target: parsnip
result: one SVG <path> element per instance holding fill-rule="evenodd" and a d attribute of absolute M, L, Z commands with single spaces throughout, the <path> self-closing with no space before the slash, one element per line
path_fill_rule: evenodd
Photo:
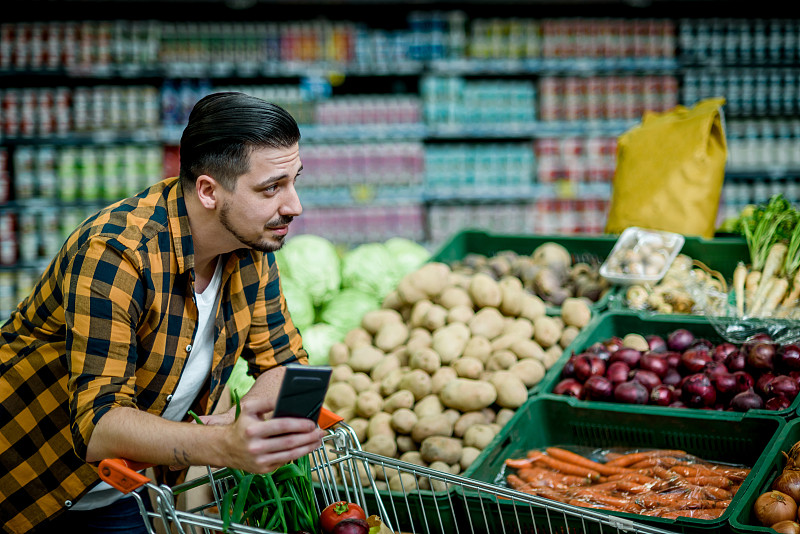
<path fill-rule="evenodd" d="M 762 309 L 764 305 L 763 301 L 767 295 L 773 278 L 779 275 L 788 249 L 787 245 L 781 242 L 778 242 L 773 244 L 766 259 L 760 280 L 754 296 L 754 304 L 758 309 Z"/>
<path fill-rule="evenodd" d="M 742 317 L 744 313 L 745 293 L 745 280 L 747 276 L 748 270 L 743 262 L 739 262 L 734 272 L 733 279 L 736 302 L 737 316 Z"/>
<path fill-rule="evenodd" d="M 747 275 L 745 281 L 745 306 L 748 315 L 751 315 L 750 311 L 753 307 L 754 303 L 754 295 L 761 278 L 761 271 L 754 270 L 750 270 Z"/>
<path fill-rule="evenodd" d="M 800 299 L 800 269 L 798 269 L 793 278 L 791 291 L 785 297 L 781 304 L 781 308 L 776 316 L 784 318 L 789 317 L 791 310 L 797 307 L 798 303 L 798 299 Z"/>
<path fill-rule="evenodd" d="M 788 281 L 784 278 L 774 278 L 771 284 L 768 292 L 765 297 L 761 312 L 761 317 L 768 317 L 772 315 L 785 296 L 789 286 Z"/>

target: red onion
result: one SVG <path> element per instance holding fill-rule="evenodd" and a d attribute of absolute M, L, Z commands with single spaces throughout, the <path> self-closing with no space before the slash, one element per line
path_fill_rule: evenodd
<path fill-rule="evenodd" d="M 767 396 L 767 389 L 769 384 L 776 376 L 772 373 L 765 373 L 757 379 L 754 389 L 756 393 L 763 396 Z"/>
<path fill-rule="evenodd" d="M 713 406 L 716 401 L 716 391 L 708 376 L 702 373 L 696 373 L 687 377 L 683 382 L 681 388 L 681 400 L 690 407 L 702 407 Z"/>
<path fill-rule="evenodd" d="M 786 344 L 778 347 L 776 354 L 777 364 L 779 368 L 787 371 L 800 370 L 800 345 L 796 344 Z"/>
<path fill-rule="evenodd" d="M 583 398 L 583 385 L 574 378 L 567 378 L 562 380 L 553 387 L 553 394 L 570 396 L 579 399 Z"/>
<path fill-rule="evenodd" d="M 652 351 L 648 351 L 642 354 L 639 364 L 639 368 L 650 371 L 656 374 L 659 378 L 663 378 L 666 374 L 670 367 L 664 354 L 665 353 L 659 353 Z"/>
<path fill-rule="evenodd" d="M 718 398 L 724 399 L 728 399 L 740 391 L 737 390 L 737 381 L 735 376 L 730 373 L 722 373 L 718 374 L 711 375 L 711 380 L 718 394 Z"/>
<path fill-rule="evenodd" d="M 730 406 L 734 411 L 744 412 L 753 409 L 763 409 L 764 405 L 763 399 L 751 389 L 736 394 L 731 401 Z"/>
<path fill-rule="evenodd" d="M 669 404 L 669 408 L 670 407 L 687 408 L 687 406 L 680 400 L 676 400 Z"/>
<path fill-rule="evenodd" d="M 791 405 L 791 401 L 782 395 L 778 395 L 773 397 L 768 398 L 764 405 L 765 409 L 774 411 L 788 409 Z"/>
<path fill-rule="evenodd" d="M 671 385 L 677 387 L 681 381 L 682 377 L 678 371 L 674 368 L 670 367 L 665 375 L 662 379 L 662 383 L 667 385 Z"/>
<path fill-rule="evenodd" d="M 666 342 L 669 350 L 677 351 L 680 352 L 686 349 L 694 342 L 695 338 L 693 334 L 686 329 L 677 329 L 668 335 Z"/>
<path fill-rule="evenodd" d="M 749 368 L 759 370 L 773 370 L 773 360 L 776 352 L 774 344 L 768 343 L 757 343 L 748 349 L 745 355 L 746 360 L 746 364 Z"/>
<path fill-rule="evenodd" d="M 737 371 L 733 373 L 733 374 L 736 379 L 737 386 L 736 387 L 737 393 L 746 391 L 753 388 L 755 386 L 755 382 L 754 378 L 750 374 L 745 371 Z"/>
<path fill-rule="evenodd" d="M 561 378 L 571 378 L 575 376 L 575 360 L 578 355 L 573 354 L 565 363 L 562 369 L 561 374 Z"/>
<path fill-rule="evenodd" d="M 749 338 L 748 338 L 747 342 L 751 342 L 756 343 L 760 342 L 769 343 L 773 343 L 773 338 L 767 333 L 762 332 L 755 334 Z"/>
<path fill-rule="evenodd" d="M 682 369 L 685 373 L 692 374 L 702 371 L 712 360 L 708 352 L 701 349 L 689 349 L 682 353 L 680 358 L 679 369 Z"/>
<path fill-rule="evenodd" d="M 680 358 L 681 354 L 680 352 L 672 351 L 668 351 L 663 354 L 669 366 L 673 368 L 677 368 L 680 362 Z"/>
<path fill-rule="evenodd" d="M 721 362 L 716 361 L 712 361 L 706 365 L 702 372 L 712 377 L 717 374 L 729 374 L 727 367 Z"/>
<path fill-rule="evenodd" d="M 635 369 L 630 372 L 629 378 L 642 384 L 648 389 L 648 393 L 656 386 L 661 384 L 661 380 L 654 372 L 642 369 Z"/>
<path fill-rule="evenodd" d="M 606 373 L 606 377 L 615 385 L 627 380 L 631 369 L 624 361 L 617 361 L 609 364 Z"/>
<path fill-rule="evenodd" d="M 714 345 L 708 339 L 702 338 L 696 338 L 689 348 L 694 349 L 704 349 L 710 352 L 714 350 Z"/>
<path fill-rule="evenodd" d="M 668 406 L 675 401 L 675 391 L 673 387 L 665 384 L 659 384 L 650 391 L 650 403 L 661 406 Z"/>
<path fill-rule="evenodd" d="M 584 383 L 590 376 L 599 375 L 604 375 L 606 367 L 604 362 L 600 359 L 586 353 L 582 353 L 575 357 L 574 362 L 574 375 L 577 380 Z"/>
<path fill-rule="evenodd" d="M 627 381 L 617 385 L 614 390 L 614 399 L 618 402 L 628 404 L 647 404 L 649 397 L 649 393 L 646 387 L 642 384 L 633 380 Z"/>
<path fill-rule="evenodd" d="M 799 387 L 800 385 L 800 371 L 790 371 L 789 374 L 789 376 L 793 378 L 798 384 Z"/>
<path fill-rule="evenodd" d="M 603 343 L 609 352 L 614 353 L 623 346 L 623 339 L 617 336 L 611 338 L 603 342 Z"/>
<path fill-rule="evenodd" d="M 730 372 L 743 371 L 746 366 L 746 360 L 742 351 L 737 349 L 728 354 L 724 362 L 726 366 Z"/>
<path fill-rule="evenodd" d="M 598 375 L 594 375 L 589 377 L 584 384 L 584 394 L 586 400 L 601 401 L 609 401 L 613 399 L 614 391 L 614 385 L 608 378 Z"/>
<path fill-rule="evenodd" d="M 765 390 L 768 396 L 773 396 L 780 395 L 784 396 L 791 401 L 796 397 L 800 389 L 794 379 L 787 375 L 779 375 L 767 383 Z"/>
<path fill-rule="evenodd" d="M 611 353 L 605 345 L 601 342 L 596 342 L 583 352 L 593 354 L 597 357 L 605 361 L 609 359 Z"/>
<path fill-rule="evenodd" d="M 737 350 L 736 346 L 729 342 L 724 342 L 720 344 L 715 346 L 712 351 L 712 357 L 714 361 L 725 362 L 728 356 L 733 352 Z"/>
<path fill-rule="evenodd" d="M 645 338 L 651 351 L 662 353 L 666 351 L 667 349 L 666 341 L 661 336 L 655 335 L 649 335 L 645 337 Z"/>
<path fill-rule="evenodd" d="M 611 354 L 609 362 L 622 361 L 626 363 L 629 367 L 634 368 L 638 366 L 642 353 L 636 349 L 625 347 L 619 349 Z"/>

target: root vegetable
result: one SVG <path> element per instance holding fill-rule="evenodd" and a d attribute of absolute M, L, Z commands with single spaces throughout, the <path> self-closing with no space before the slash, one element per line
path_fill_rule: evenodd
<path fill-rule="evenodd" d="M 462 449 L 462 454 L 459 460 L 459 465 L 462 470 L 467 470 L 474 462 L 482 451 L 477 448 L 468 446 L 464 446 Z"/>
<path fill-rule="evenodd" d="M 422 460 L 431 463 L 435 461 L 442 461 L 448 464 L 453 464 L 459 461 L 462 453 L 462 444 L 460 440 L 451 437 L 437 436 L 432 436 L 425 439 L 420 446 L 420 453 Z"/>
<path fill-rule="evenodd" d="M 514 342 L 509 348 L 520 359 L 534 358 L 541 361 L 544 357 L 544 349 L 536 342 L 530 339 L 521 339 Z"/>
<path fill-rule="evenodd" d="M 414 280 L 413 273 L 408 273 L 400 281 L 396 289 L 399 299 L 407 305 L 412 305 L 422 300 L 426 300 L 429 296 L 426 292 L 415 285 Z"/>
<path fill-rule="evenodd" d="M 444 409 L 444 408 L 438 396 L 431 394 L 417 401 L 413 409 L 419 418 L 435 416 L 441 415 Z"/>
<path fill-rule="evenodd" d="M 480 410 L 492 405 L 497 398 L 497 392 L 494 386 L 490 383 L 462 378 L 458 378 L 445 386 L 439 395 L 443 405 L 460 411 L 465 412 Z"/>
<path fill-rule="evenodd" d="M 337 342 L 333 344 L 329 350 L 328 359 L 328 364 L 333 367 L 346 363 L 349 359 L 350 351 L 349 347 L 343 342 Z"/>
<path fill-rule="evenodd" d="M 442 362 L 438 353 L 433 348 L 422 348 L 412 352 L 409 358 L 409 367 L 412 369 L 420 369 L 431 375 L 442 366 Z"/>
<path fill-rule="evenodd" d="M 557 344 L 562 332 L 558 324 L 553 318 L 546 316 L 541 316 L 534 321 L 534 340 L 545 349 Z"/>
<path fill-rule="evenodd" d="M 533 337 L 534 329 L 533 324 L 530 320 L 523 318 L 516 318 L 512 319 L 508 318 L 503 330 L 502 335 L 512 335 L 519 339 L 530 339 Z"/>
<path fill-rule="evenodd" d="M 350 377 L 354 374 L 353 370 L 346 364 L 339 364 L 334 366 L 331 373 L 331 383 L 338 382 L 347 382 Z"/>
<path fill-rule="evenodd" d="M 413 407 L 415 402 L 414 396 L 412 392 L 404 389 L 401 389 L 388 396 L 384 401 L 383 406 L 383 410 L 390 414 L 400 409 L 409 409 Z"/>
<path fill-rule="evenodd" d="M 409 435 L 398 435 L 396 439 L 398 453 L 414 452 L 418 452 L 418 446 Z"/>
<path fill-rule="evenodd" d="M 379 362 L 373 367 L 370 373 L 370 377 L 373 382 L 380 383 L 391 371 L 400 367 L 400 363 L 398 355 L 394 353 L 388 354 Z"/>
<path fill-rule="evenodd" d="M 433 436 L 440 436 L 451 437 L 453 434 L 453 425 L 446 416 L 441 414 L 417 418 L 418 420 L 411 432 L 411 436 L 414 441 L 421 443 L 427 438 Z"/>
<path fill-rule="evenodd" d="M 484 364 L 476 358 L 470 357 L 462 357 L 452 363 L 452 369 L 454 370 L 458 377 L 472 379 L 477 379 L 484 370 Z"/>
<path fill-rule="evenodd" d="M 459 305 L 449 309 L 446 319 L 447 324 L 458 323 L 466 324 L 471 320 L 475 313 L 471 306 Z"/>
<path fill-rule="evenodd" d="M 477 308 L 497 308 L 502 303 L 502 292 L 500 286 L 492 277 L 487 274 L 478 272 L 473 276 L 468 289 L 469 295 Z"/>
<path fill-rule="evenodd" d="M 381 309 L 371 310 L 364 314 L 361 321 L 361 327 L 367 332 L 372 335 L 374 335 L 385 325 L 389 323 L 398 324 L 403 324 L 401 315 L 397 310 L 382 308 Z"/>
<path fill-rule="evenodd" d="M 437 300 L 437 303 L 449 310 L 458 307 L 466 307 L 472 309 L 474 305 L 468 292 L 463 288 L 455 286 L 449 286 L 442 291 Z"/>
<path fill-rule="evenodd" d="M 491 342 L 486 337 L 479 335 L 473 335 L 466 344 L 461 358 L 474 358 L 479 360 L 483 363 L 486 362 L 491 354 Z"/>
<path fill-rule="evenodd" d="M 507 370 L 514 364 L 517 362 L 517 357 L 511 350 L 500 350 L 492 353 L 489 357 L 484 368 L 488 371 L 492 371 Z"/>
<path fill-rule="evenodd" d="M 362 392 L 370 389 L 372 384 L 371 378 L 366 374 L 362 372 L 356 372 L 349 377 L 347 381 L 357 392 Z"/>
<path fill-rule="evenodd" d="M 395 457 L 397 453 L 397 446 L 394 435 L 384 434 L 378 434 L 368 439 L 363 445 L 363 450 L 373 453 L 389 457 Z"/>
<path fill-rule="evenodd" d="M 504 319 L 502 315 L 496 308 L 491 307 L 487 307 L 479 310 L 469 322 L 468 326 L 473 335 L 479 335 L 491 340 L 498 336 L 503 332 L 504 326 Z"/>
<path fill-rule="evenodd" d="M 412 392 L 416 400 L 419 400 L 431 393 L 431 378 L 428 373 L 420 369 L 411 369 L 401 378 L 398 385 L 400 389 L 406 389 Z"/>
<path fill-rule="evenodd" d="M 545 242 L 537 247 L 532 253 L 531 256 L 534 262 L 539 265 L 552 266 L 567 269 L 572 265 L 572 261 L 570 253 L 564 246 L 554 242 Z"/>
<path fill-rule="evenodd" d="M 649 350 L 649 344 L 645 338 L 641 334 L 629 333 L 623 337 L 622 342 L 622 346 L 626 348 L 632 348 L 640 351 L 641 352 L 645 352 Z"/>
<path fill-rule="evenodd" d="M 359 442 L 363 443 L 367 438 L 367 434 L 368 420 L 360 417 L 356 417 L 351 419 L 348 423 L 355 433 L 359 441 Z"/>
<path fill-rule="evenodd" d="M 389 490 L 393 491 L 406 493 L 417 490 L 418 486 L 416 478 L 411 473 L 403 472 L 390 477 L 389 482 Z"/>
<path fill-rule="evenodd" d="M 485 449 L 494 438 L 497 432 L 494 426 L 487 424 L 477 424 L 468 428 L 464 434 L 463 441 L 463 445 L 481 450 Z"/>
<path fill-rule="evenodd" d="M 566 326 L 562 331 L 561 337 L 559 338 L 558 345 L 563 348 L 565 348 L 571 344 L 581 331 L 577 327 L 573 326 Z"/>
<path fill-rule="evenodd" d="M 412 328 L 424 328 L 425 317 L 428 311 L 434 304 L 430 300 L 425 299 L 415 302 L 410 311 L 409 323 Z"/>
<path fill-rule="evenodd" d="M 578 328 L 583 328 L 588 324 L 591 319 L 592 315 L 591 309 L 583 298 L 566 298 L 561 305 L 561 317 L 565 325 L 570 326 L 574 326 Z"/>
<path fill-rule="evenodd" d="M 438 296 L 444 288 L 448 286 L 451 269 L 447 264 L 440 262 L 428 262 L 415 271 L 411 273 L 411 281 L 413 285 L 423 291 L 430 298 Z"/>
<path fill-rule="evenodd" d="M 758 285 L 755 291 L 754 299 L 754 303 L 757 307 L 761 301 L 766 298 L 768 285 L 774 277 L 778 275 L 783 264 L 788 250 L 788 246 L 781 242 L 776 242 L 771 246 L 763 267 L 761 277 Z"/>
<path fill-rule="evenodd" d="M 395 437 L 395 432 L 391 424 L 392 415 L 385 412 L 378 412 L 369 418 L 366 431 L 367 439 L 369 439 L 379 434 L 385 434 Z"/>
<path fill-rule="evenodd" d="M 744 314 L 745 292 L 745 280 L 748 272 L 747 268 L 743 262 L 739 262 L 734 271 L 733 280 L 736 303 L 737 315 L 741 318 Z"/>
<path fill-rule="evenodd" d="M 508 369 L 511 373 L 519 378 L 528 389 L 539 383 L 544 377 L 546 370 L 540 361 L 533 359 L 525 359 L 516 362 Z"/>
<path fill-rule="evenodd" d="M 447 309 L 437 304 L 432 304 L 427 310 L 423 316 L 421 326 L 432 332 L 439 328 L 443 327 L 447 323 L 448 311 Z"/>
<path fill-rule="evenodd" d="M 522 313 L 523 305 L 523 290 L 518 278 L 505 278 L 499 283 L 501 294 L 501 301 L 499 307 L 500 311 L 505 315 L 509 317 L 514 317 L 518 316 Z M 511 280 L 516 280 L 518 283 L 508 282 Z"/>
<path fill-rule="evenodd" d="M 431 377 L 431 389 L 433 393 L 438 395 L 443 387 L 450 381 L 454 379 L 458 376 L 456 370 L 452 367 L 442 367 L 435 372 Z"/>
<path fill-rule="evenodd" d="M 351 351 L 360 346 L 364 345 L 369 346 L 372 342 L 372 338 L 371 334 L 362 328 L 359 327 L 351 330 L 346 334 L 343 341 Z"/>
<path fill-rule="evenodd" d="M 362 417 L 369 418 L 381 411 L 383 406 L 384 401 L 382 396 L 378 392 L 367 390 L 360 393 L 357 398 L 355 408 L 356 414 Z"/>
<path fill-rule="evenodd" d="M 529 320 L 532 321 L 546 314 L 546 306 L 543 300 L 539 296 L 528 294 L 523 295 L 522 309 L 520 316 Z"/>
<path fill-rule="evenodd" d="M 474 425 L 483 424 L 489 424 L 485 414 L 481 411 L 475 411 L 473 412 L 467 412 L 461 415 L 458 420 L 454 423 L 453 430 L 453 436 L 462 438 L 467 429 Z"/>
<path fill-rule="evenodd" d="M 380 384 L 379 391 L 384 397 L 387 397 L 398 391 L 400 382 L 405 374 L 407 368 L 400 367 L 389 372 L 383 379 Z"/>
<path fill-rule="evenodd" d="M 325 402 L 331 410 L 338 413 L 341 409 L 355 406 L 358 395 L 353 387 L 347 383 L 343 382 L 337 382 L 330 385 L 326 394 Z"/>
<path fill-rule="evenodd" d="M 411 409 L 405 408 L 400 408 L 392 413 L 390 423 L 392 428 L 397 432 L 403 434 L 410 434 L 418 420 L 417 416 Z"/>
<path fill-rule="evenodd" d="M 528 389 L 521 379 L 515 374 L 508 371 L 498 371 L 492 376 L 491 381 L 497 392 L 497 404 L 505 408 L 518 408 L 528 399 Z"/>
<path fill-rule="evenodd" d="M 403 323 L 386 322 L 382 325 L 374 335 L 373 343 L 378 348 L 385 352 L 390 352 L 402 345 L 408 340 L 409 334 L 408 327 Z"/>
<path fill-rule="evenodd" d="M 463 323 L 453 323 L 448 325 L 444 326 L 433 332 L 432 337 L 431 345 L 433 349 L 439 356 L 442 364 L 448 365 L 462 355 L 470 338 L 470 331 Z"/>
<path fill-rule="evenodd" d="M 425 466 L 426 462 L 422 458 L 420 452 L 417 450 L 404 452 L 399 458 L 401 461 L 413 464 L 414 465 Z"/>
<path fill-rule="evenodd" d="M 503 408 L 497 412 L 495 422 L 500 428 L 504 427 L 511 419 L 515 413 L 515 411 L 507 408 Z"/>
<path fill-rule="evenodd" d="M 370 345 L 360 345 L 352 350 L 348 365 L 356 372 L 361 372 L 368 373 L 384 358 L 385 353 L 379 349 Z"/>
<path fill-rule="evenodd" d="M 778 307 L 786 295 L 789 284 L 787 280 L 783 278 L 775 278 L 770 286 L 761 309 L 761 316 L 768 317 L 772 315 Z"/>

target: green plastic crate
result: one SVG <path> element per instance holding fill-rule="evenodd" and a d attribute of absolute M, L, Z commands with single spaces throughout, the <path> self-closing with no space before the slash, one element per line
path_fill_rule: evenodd
<path fill-rule="evenodd" d="M 800 440 L 800 419 L 793 419 L 788 422 L 775 441 L 772 447 L 765 451 L 764 458 L 759 472 L 755 474 L 752 482 L 748 487 L 738 505 L 733 509 L 730 521 L 733 531 L 742 534 L 775 532 L 771 529 L 760 525 L 753 512 L 753 507 L 756 500 L 761 494 L 771 489 L 771 484 L 780 473 L 786 464 L 786 459 L 781 452 L 788 452 L 791 447 Z"/>
<path fill-rule="evenodd" d="M 615 403 L 582 400 L 553 394 L 552 390 L 561 379 L 561 373 L 566 362 L 573 353 L 578 354 L 596 342 L 605 340 L 615 336 L 622 337 L 629 333 L 636 333 L 647 336 L 652 334 L 664 336 L 679 328 L 686 328 L 698 337 L 705 338 L 715 344 L 724 341 L 707 318 L 698 316 L 672 315 L 641 315 L 631 311 L 609 311 L 593 318 L 591 322 L 565 350 L 563 355 L 549 370 L 536 389 L 536 394 L 563 398 L 575 405 L 599 405 L 603 406 Z M 794 417 L 800 405 L 800 394 L 793 401 L 789 408 L 781 410 L 750 410 L 751 413 L 789 417 Z M 702 410 L 716 417 L 736 417 L 736 412 Z M 674 408 L 648 405 L 648 407 L 656 410 L 677 411 L 697 411 L 692 408 Z"/>
<path fill-rule="evenodd" d="M 729 519 L 736 503 L 742 500 L 750 483 L 766 460 L 765 450 L 769 450 L 787 423 L 782 417 L 738 413 L 736 421 L 709 417 L 708 412 L 687 410 L 658 413 L 651 409 L 609 404 L 602 406 L 585 404 L 577 406 L 558 398 L 533 397 L 520 409 L 464 474 L 467 478 L 490 483 L 502 483 L 502 468 L 506 458 L 522 458 L 530 449 L 541 449 L 548 446 L 603 448 L 618 447 L 634 449 L 656 448 L 679 449 L 710 461 L 747 465 L 753 469 L 732 500 L 731 506 L 720 518 L 711 521 L 686 518 L 668 519 L 625 513 L 608 513 L 636 522 L 683 534 L 698 533 L 707 534 L 729 532 Z M 476 492 L 464 491 L 465 517 L 461 520 L 480 524 L 485 510 L 491 510 L 490 532 L 517 531 L 517 517 L 525 517 L 522 532 L 550 532 L 547 512 L 540 510 L 515 516 L 514 507 L 508 501 L 479 498 Z M 552 532 L 569 533 L 599 532 L 574 519 Z"/>
<path fill-rule="evenodd" d="M 529 254 L 540 245 L 549 242 L 555 242 L 563 246 L 579 261 L 586 256 L 597 258 L 600 262 L 604 261 L 616 242 L 617 237 L 608 235 L 593 236 L 569 235 L 543 235 L 529 236 L 494 234 L 479 230 L 463 230 L 453 236 L 446 242 L 432 255 L 431 260 L 449 264 L 462 259 L 470 253 L 482 254 L 486 256 L 492 256 L 503 251 L 511 251 L 521 254 Z M 614 289 L 610 289 L 596 302 L 591 306 L 594 312 L 598 312 L 606 308 L 609 296 Z M 548 306 L 547 315 L 560 315 L 559 307 Z"/>

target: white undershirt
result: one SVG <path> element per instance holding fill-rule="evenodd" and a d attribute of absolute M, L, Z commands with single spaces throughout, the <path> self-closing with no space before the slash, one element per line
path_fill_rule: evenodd
<path fill-rule="evenodd" d="M 214 333 L 214 322 L 220 292 L 222 263 L 218 261 L 212 278 L 207 288 L 201 293 L 195 292 L 195 300 L 198 310 L 198 325 L 191 351 L 183 370 L 176 388 L 161 417 L 175 421 L 183 420 L 210 373 L 213 357 Z M 102 507 L 113 503 L 125 495 L 102 481 L 69 509 L 74 510 L 88 510 Z"/>

